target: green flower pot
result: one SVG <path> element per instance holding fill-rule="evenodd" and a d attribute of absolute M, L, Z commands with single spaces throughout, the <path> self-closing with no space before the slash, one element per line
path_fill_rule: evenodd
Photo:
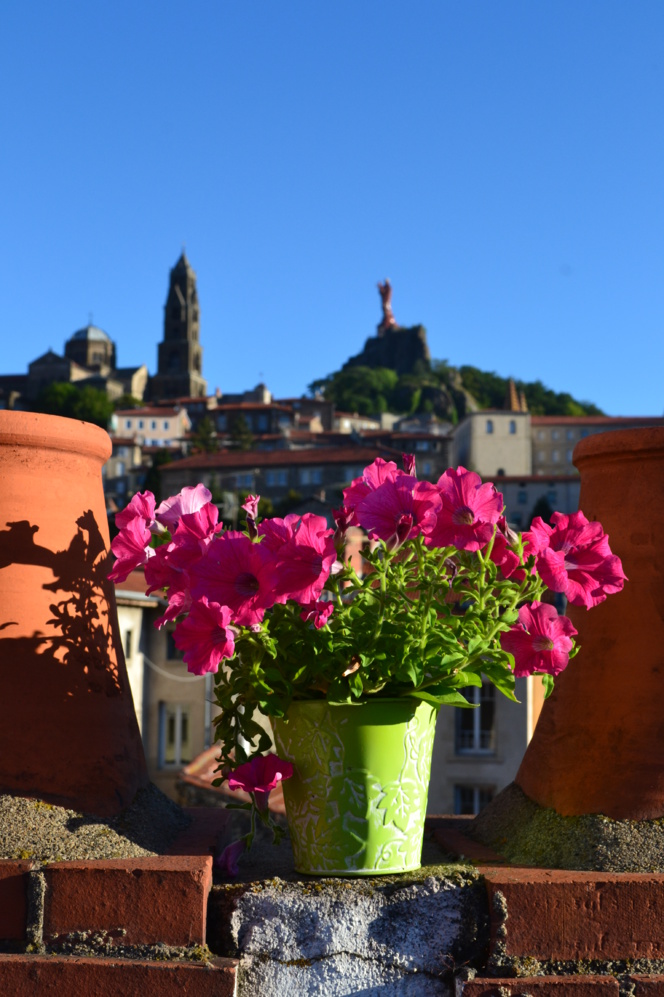
<path fill-rule="evenodd" d="M 437 708 L 425 702 L 408 697 L 401 699 L 375 699 L 355 705 L 331 705 L 322 700 L 293 702 L 285 719 L 272 721 L 278 755 L 294 764 L 294 775 L 282 783 L 297 872 L 321 875 L 367 876 L 401 873 L 420 868 L 424 824 Z"/>

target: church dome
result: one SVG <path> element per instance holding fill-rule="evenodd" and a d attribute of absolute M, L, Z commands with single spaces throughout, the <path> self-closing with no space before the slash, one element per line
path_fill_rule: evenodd
<path fill-rule="evenodd" d="M 89 325 L 75 332 L 71 338 L 72 340 L 83 341 L 101 341 L 110 343 L 111 341 L 110 337 L 101 329 L 93 325 Z"/>

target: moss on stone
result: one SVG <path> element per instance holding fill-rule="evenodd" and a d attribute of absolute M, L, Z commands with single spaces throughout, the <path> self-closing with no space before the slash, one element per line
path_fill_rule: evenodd
<path fill-rule="evenodd" d="M 528 798 L 514 782 L 502 792 L 468 827 L 469 835 L 492 848 L 514 864 L 585 871 L 628 872 L 664 872 L 664 819 L 642 821 L 615 820 L 600 814 L 590 814 L 578 816 L 562 816 L 552 809 L 543 808 Z"/>

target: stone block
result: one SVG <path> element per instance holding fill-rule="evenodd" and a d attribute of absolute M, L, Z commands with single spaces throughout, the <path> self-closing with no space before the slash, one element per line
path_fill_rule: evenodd
<path fill-rule="evenodd" d="M 229 959 L 214 959 L 208 965 L 179 962 L 152 962 L 140 960 L 46 955 L 16 955 L 0 954 L 0 993 L 9 997 L 107 997 L 173 997 L 185 994 L 189 997 L 234 997 L 236 963 Z"/>
<path fill-rule="evenodd" d="M 116 944 L 134 945 L 163 943 L 170 946 L 186 946 L 204 944 L 206 940 L 207 902 L 212 880 L 212 856 L 160 856 L 153 858 L 138 858 L 56 863 L 45 868 L 47 886 L 44 919 L 44 940 L 47 945 L 61 943 L 76 933 L 101 934 Z"/>
<path fill-rule="evenodd" d="M 633 873 L 599 873 L 523 868 L 482 868 L 489 894 L 492 922 L 492 947 L 504 944 L 507 957 L 531 956 L 541 960 L 593 960 L 664 959 L 664 935 L 660 927 L 664 921 L 664 874 Z"/>
<path fill-rule="evenodd" d="M 436 997 L 451 994 L 453 970 L 473 959 L 481 958 L 485 950 L 486 898 L 484 887 L 472 870 L 462 870 L 447 876 L 443 867 L 430 867 L 420 875 L 358 879 L 317 878 L 303 882 L 276 879 L 213 889 L 211 902 L 218 931 L 227 935 L 214 939 L 212 930 L 207 941 L 212 949 L 241 958 L 237 991 L 244 997 L 333 997 L 361 993 L 393 997 Z"/>
<path fill-rule="evenodd" d="M 20 941 L 26 938 L 27 898 L 28 874 L 32 867 L 32 862 L 28 861 L 0 860 L 0 940 L 7 941 Z"/>

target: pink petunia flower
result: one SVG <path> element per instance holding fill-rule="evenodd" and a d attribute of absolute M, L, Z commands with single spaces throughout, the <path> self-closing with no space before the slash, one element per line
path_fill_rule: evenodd
<path fill-rule="evenodd" d="M 192 604 L 187 617 L 179 622 L 174 630 L 173 637 L 176 647 L 184 652 L 183 658 L 190 672 L 199 675 L 217 671 L 222 658 L 231 658 L 235 652 L 235 633 L 230 625 L 231 621 L 231 612 L 229 608 L 210 601 L 204 596 Z"/>
<path fill-rule="evenodd" d="M 501 647 L 514 656 L 515 662 L 514 673 L 516 677 L 524 677 L 539 671 L 556 676 L 568 665 L 569 653 L 573 646 L 572 638 L 577 632 L 570 620 L 564 616 L 559 616 L 554 606 L 535 601 L 529 606 L 522 606 L 518 615 L 519 623 L 506 632 L 500 634 Z"/>
<path fill-rule="evenodd" d="M 537 553 L 536 568 L 542 579 L 549 588 L 557 592 L 564 592 L 570 603 L 589 609 L 606 599 L 607 595 L 621 591 L 626 579 L 620 558 L 612 553 L 609 546 L 609 539 L 599 522 L 589 522 L 583 513 L 579 511 L 570 515 L 555 512 L 552 517 L 553 526 L 548 526 L 539 516 L 534 520 L 528 533 L 523 535 L 528 544 L 527 553 Z"/>
<path fill-rule="evenodd" d="M 261 543 L 253 543 L 245 534 L 235 531 L 228 531 L 210 542 L 192 574 L 192 594 L 196 600 L 205 595 L 212 600 L 232 610 L 234 619 L 238 624 L 246 626 L 261 622 L 266 609 L 275 604 L 274 581 L 274 560 L 268 548 Z"/>
<path fill-rule="evenodd" d="M 336 524 L 336 528 L 333 539 L 338 554 L 341 555 L 344 551 L 346 540 L 346 535 L 352 519 L 354 515 L 342 506 L 342 507 L 332 510 L 332 515 Z"/>
<path fill-rule="evenodd" d="M 262 537 L 262 546 L 275 555 L 279 554 L 283 546 L 291 540 L 295 534 L 300 518 L 297 514 L 289 514 L 284 518 L 274 517 L 263 520 L 258 529 L 258 535 Z"/>
<path fill-rule="evenodd" d="M 437 486 L 442 502 L 442 507 L 435 525 L 426 538 L 428 546 L 439 547 L 454 546 L 461 550 L 476 551 L 487 545 L 494 533 L 494 526 L 502 515 L 504 504 L 503 497 L 491 483 L 482 484 L 480 476 L 460 466 L 456 468 L 450 468 L 438 479 Z"/>
<path fill-rule="evenodd" d="M 337 554 L 333 537 L 334 531 L 328 528 L 324 517 L 309 513 L 301 517 L 288 517 L 283 523 L 283 530 L 290 532 L 289 538 L 277 546 L 276 534 L 266 534 L 266 540 L 260 545 L 272 550 L 274 558 L 276 602 L 291 599 L 306 605 L 318 599 L 337 559 Z"/>
<path fill-rule="evenodd" d="M 378 487 L 367 494 L 358 504 L 355 510 L 356 519 L 372 538 L 382 539 L 394 549 L 408 538 L 414 537 L 421 533 L 428 534 L 434 526 L 441 507 L 441 500 L 436 487 L 426 482 L 419 482 L 411 476 L 399 471 L 394 478 L 387 479 Z"/>
<path fill-rule="evenodd" d="M 195 513 L 213 498 L 210 492 L 202 483 L 197 485 L 184 487 L 177 495 L 169 497 L 160 504 L 155 513 L 157 519 L 162 523 L 173 533 L 177 527 L 180 517 L 184 514 Z"/>
<path fill-rule="evenodd" d="M 348 525 L 359 525 L 355 515 L 355 510 L 357 506 L 369 493 L 377 488 L 387 480 L 392 480 L 401 473 L 393 461 L 387 462 L 381 458 L 377 458 L 374 462 L 365 468 L 362 476 L 354 479 L 349 487 L 343 491 L 344 506 L 348 514 Z"/>
<path fill-rule="evenodd" d="M 176 530 L 172 537 L 177 542 L 178 536 L 186 535 L 209 542 L 218 526 L 219 512 L 218 507 L 209 501 L 193 513 L 182 513 Z"/>
<path fill-rule="evenodd" d="M 304 622 L 312 621 L 316 629 L 320 629 L 326 625 L 329 618 L 332 614 L 335 605 L 330 601 L 316 601 L 304 606 L 300 616 Z"/>
<path fill-rule="evenodd" d="M 214 859 L 213 866 L 225 875 L 234 877 L 239 874 L 239 861 L 246 848 L 246 839 L 243 837 L 225 847 L 221 854 Z"/>
<path fill-rule="evenodd" d="M 154 624 L 159 627 L 187 610 L 191 602 L 191 595 L 189 590 L 191 574 L 203 556 L 214 535 L 218 520 L 218 509 L 212 503 L 208 503 L 196 512 L 182 515 L 170 543 L 160 546 L 146 568 L 147 593 L 164 590 L 168 592 L 169 610 Z"/>
<path fill-rule="evenodd" d="M 248 495 L 248 496 L 245 502 L 241 507 L 246 513 L 248 517 L 250 517 L 255 520 L 258 514 L 258 505 L 260 501 L 260 495 Z"/>
<path fill-rule="evenodd" d="M 143 520 L 145 526 L 153 533 L 160 533 L 164 531 L 164 527 L 155 520 L 155 496 L 149 491 L 142 493 L 136 493 L 126 507 L 115 515 L 115 525 L 120 529 L 125 528 L 132 520 L 137 518 Z"/>
<path fill-rule="evenodd" d="M 254 793 L 257 806 L 261 809 L 267 808 L 269 794 L 282 780 L 290 778 L 293 774 L 293 767 L 291 763 L 281 759 L 275 754 L 271 753 L 266 755 L 254 757 L 249 761 L 237 767 L 228 777 L 228 785 L 230 789 L 235 790 L 239 789 L 249 793 Z"/>
<path fill-rule="evenodd" d="M 185 588 L 178 590 L 169 590 L 167 607 L 164 613 L 154 621 L 154 627 L 160 629 L 167 623 L 174 620 L 188 612 L 191 607 L 192 603 L 191 593 Z"/>
<path fill-rule="evenodd" d="M 133 570 L 141 565 L 145 565 L 156 552 L 149 546 L 152 535 L 142 518 L 137 517 L 130 520 L 127 524 L 114 539 L 111 545 L 111 551 L 116 556 L 116 561 L 108 576 L 114 583 L 119 583 L 125 580 Z"/>
<path fill-rule="evenodd" d="M 513 577 L 515 581 L 521 582 L 525 577 L 526 572 L 522 565 L 518 554 L 514 551 L 513 546 L 518 539 L 517 535 L 508 527 L 505 517 L 501 516 L 498 521 L 496 533 L 490 556 L 492 561 L 499 567 L 504 578 Z"/>

